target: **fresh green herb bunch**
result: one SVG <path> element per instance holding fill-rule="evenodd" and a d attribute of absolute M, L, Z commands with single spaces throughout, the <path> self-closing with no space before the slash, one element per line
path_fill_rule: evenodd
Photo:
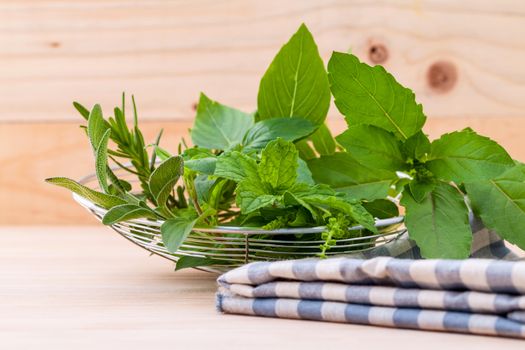
<path fill-rule="evenodd" d="M 412 91 L 402 86 L 382 67 L 361 63 L 355 55 L 333 52 L 326 71 L 312 36 L 306 26 L 302 25 L 277 54 L 260 82 L 256 112 L 252 114 L 219 104 L 202 93 L 191 133 L 192 147 L 181 145 L 176 156 L 159 147 L 162 131 L 150 149 L 146 146 L 138 125 L 135 104 L 133 129 L 126 125 L 124 101 L 121 108 L 115 108 L 113 118 L 105 120 L 98 104 L 89 111 L 76 102 L 75 106 L 87 121 L 86 130 L 94 152 L 100 191 L 93 190 L 66 178 L 53 178 L 46 181 L 68 188 L 108 210 L 102 222 L 108 225 L 135 218 L 165 220 L 161 228 L 164 245 L 174 253 L 195 226 L 231 225 L 270 228 L 326 226 L 326 231 L 319 236 L 326 242 L 320 248 L 320 257 L 336 244 L 338 240 L 360 232 L 347 230 L 351 226 L 361 224 L 367 231 L 376 232 L 373 219 L 398 215 L 397 206 L 386 198 L 397 197 L 405 208 L 409 235 L 417 244 L 425 258 L 465 258 L 469 256 L 472 234 L 469 224 L 469 206 L 486 224 L 511 242 L 525 248 L 525 236 L 518 231 L 525 225 L 525 168 L 514 160 L 495 142 L 468 129 L 444 135 L 431 143 L 422 130 L 426 118 Z M 348 129 L 334 138 L 325 123 L 332 94 L 339 110 L 346 118 Z M 136 175 L 142 187 L 141 193 L 132 192 L 130 184 L 116 176 L 107 165 L 110 161 Z M 122 165 L 122 160 L 131 161 L 131 169 Z M 117 148 L 107 148 L 110 139 Z"/>

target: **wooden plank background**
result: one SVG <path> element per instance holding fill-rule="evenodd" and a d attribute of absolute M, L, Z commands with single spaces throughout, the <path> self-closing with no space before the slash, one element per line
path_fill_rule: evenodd
<path fill-rule="evenodd" d="M 519 0 L 492 1 L 414 0 L 386 1 L 272 0 L 190 1 L 146 0 L 0 0 L 0 184 L 0 224 L 64 224 L 95 223 L 91 218 L 73 203 L 68 193 L 44 184 L 44 177 L 63 175 L 78 178 L 93 170 L 93 163 L 87 143 L 77 126 L 80 120 L 70 105 L 72 100 L 79 100 L 89 105 L 99 101 L 108 112 L 119 100 L 121 91 L 133 92 L 137 97 L 144 128 L 150 140 L 161 126 L 165 128 L 165 146 L 175 147 L 180 137 L 186 134 L 194 113 L 193 106 L 201 90 L 212 98 L 248 111 L 254 110 L 259 79 L 276 52 L 303 21 L 308 25 L 316 38 L 323 57 L 327 60 L 332 50 L 351 51 L 369 63 L 381 63 L 404 84 L 414 89 L 430 118 L 426 130 L 432 137 L 468 125 L 504 144 L 515 158 L 525 159 L 525 142 L 522 134 L 525 124 L 525 3 Z M 331 108 L 330 123 L 337 131 L 344 127 L 336 109 Z"/>

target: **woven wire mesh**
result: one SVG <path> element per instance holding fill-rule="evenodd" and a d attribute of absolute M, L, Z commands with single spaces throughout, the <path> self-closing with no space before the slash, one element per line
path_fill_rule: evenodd
<path fill-rule="evenodd" d="M 176 262 L 180 257 L 185 256 L 207 258 L 213 261 L 212 265 L 199 267 L 199 269 L 211 272 L 220 273 L 249 262 L 258 261 L 270 261 L 314 257 L 320 252 L 320 247 L 325 241 L 319 238 L 325 227 L 294 228 L 271 230 L 244 227 L 218 226 L 211 228 L 194 228 L 187 238 L 175 253 L 169 252 L 163 244 L 160 229 L 163 221 L 159 220 L 155 221 L 146 219 L 134 219 L 110 225 L 114 230 L 132 242 L 152 253 Z M 335 245 L 325 252 L 326 256 L 340 256 L 370 250 L 394 240 L 404 233 L 406 229 L 403 224 L 403 216 L 376 221 L 379 233 L 371 234 L 359 226 L 349 228 L 355 233 L 351 238 L 337 239 Z M 107 210 L 74 193 L 74 199 L 101 221 Z M 81 180 L 84 185 L 94 185 L 97 179 L 93 174 Z M 121 169 L 115 169 L 116 174 L 121 178 L 125 178 L 127 173 Z"/>

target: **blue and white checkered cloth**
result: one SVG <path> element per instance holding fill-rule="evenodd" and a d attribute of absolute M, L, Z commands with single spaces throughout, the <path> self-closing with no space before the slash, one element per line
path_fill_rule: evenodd
<path fill-rule="evenodd" d="M 421 260 L 417 249 L 406 236 L 363 256 L 326 259 L 308 259 L 273 262 L 256 262 L 237 268 L 219 277 L 219 291 L 217 295 L 217 304 L 219 311 L 227 313 L 351 323 L 439 331 L 443 331 L 525 338 L 525 261 L 508 261 L 519 260 L 517 256 L 510 252 L 496 234 L 474 223 L 475 230 L 472 259 L 462 260 Z"/>

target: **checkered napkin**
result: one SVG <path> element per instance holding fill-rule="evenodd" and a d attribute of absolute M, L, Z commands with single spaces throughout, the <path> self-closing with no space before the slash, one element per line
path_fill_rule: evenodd
<path fill-rule="evenodd" d="M 258 262 L 249 264 L 226 273 L 218 278 L 217 304 L 219 311 L 227 313 L 351 323 L 438 331 L 442 331 L 525 338 L 525 261 L 509 261 L 519 259 L 508 250 L 496 234 L 473 222 L 474 240 L 472 258 L 467 260 L 419 260 L 419 251 L 407 237 L 401 237 L 397 240 L 368 253 L 351 257 L 324 259 L 308 259 L 272 262 Z"/>

